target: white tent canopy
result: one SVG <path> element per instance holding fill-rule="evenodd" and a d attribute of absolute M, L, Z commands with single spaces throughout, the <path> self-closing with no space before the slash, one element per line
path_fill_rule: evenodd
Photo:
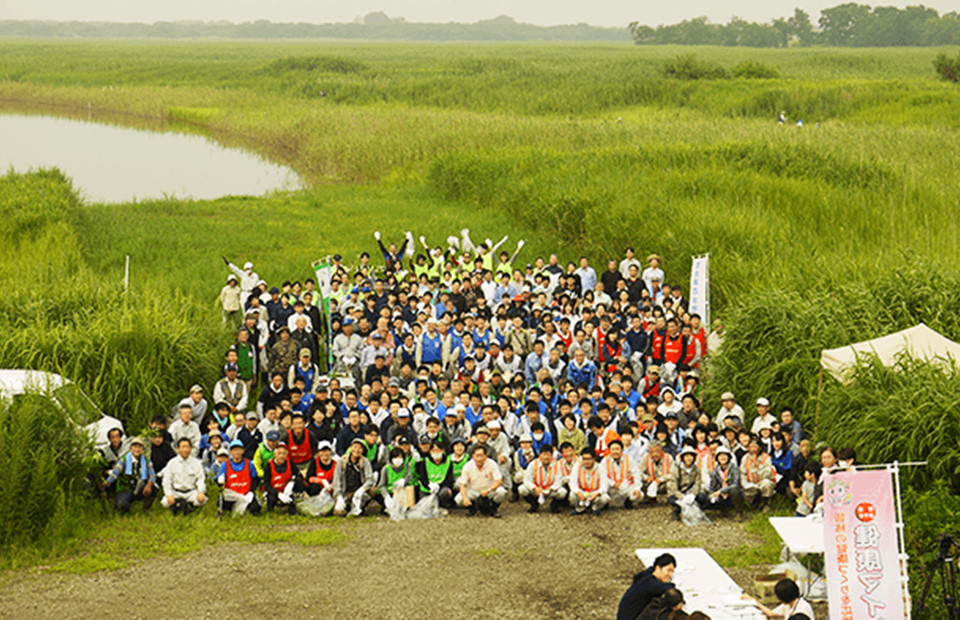
<path fill-rule="evenodd" d="M 908 329 L 871 340 L 822 351 L 821 356 L 821 366 L 838 379 L 842 381 L 847 380 L 847 373 L 856 363 L 858 355 L 870 355 L 875 353 L 884 366 L 892 366 L 896 361 L 897 355 L 906 350 L 912 357 L 929 361 L 954 359 L 960 362 L 960 345 L 922 323 Z"/>

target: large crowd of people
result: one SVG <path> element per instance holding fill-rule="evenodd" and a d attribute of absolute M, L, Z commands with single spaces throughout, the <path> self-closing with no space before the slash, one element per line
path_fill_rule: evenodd
<path fill-rule="evenodd" d="M 465 230 L 434 247 L 420 236 L 421 252 L 408 231 L 399 245 L 377 239 L 379 261 L 364 253 L 352 267 L 333 255 L 330 285 L 309 279 L 268 286 L 248 261 L 242 268 L 223 258 L 230 271 L 220 295 L 225 326 L 236 333 L 235 343 L 224 353 L 221 379 L 210 389 L 196 384 L 171 412 L 155 416 L 148 438 L 126 438 L 116 429 L 104 451 L 104 488 L 114 491 L 118 510 L 142 500 L 146 509 L 158 496 L 163 506 L 182 514 L 206 503 L 210 484 L 218 486 L 218 510 L 238 514 L 278 508 L 294 513 L 309 503 L 321 514 L 354 515 L 410 509 L 428 497 L 446 509 L 498 517 L 503 502 L 524 502 L 528 510 L 600 515 L 605 511 L 668 503 L 677 519 L 687 507 L 736 513 L 765 507 L 777 493 L 797 503 L 797 514 L 808 514 L 820 503 L 820 470 L 854 458 L 827 448 L 817 461 L 801 425 L 788 405 L 776 409 L 763 395 L 755 399 L 756 414 L 748 414 L 733 393 L 724 393 L 720 410 L 707 412 L 701 406 L 702 381 L 714 342 L 674 279 L 668 281 L 656 254 L 642 262 L 631 247 L 598 274 L 585 256 L 563 266 L 555 255 L 518 264 L 525 242 L 506 252 L 506 238 L 474 244 Z"/>

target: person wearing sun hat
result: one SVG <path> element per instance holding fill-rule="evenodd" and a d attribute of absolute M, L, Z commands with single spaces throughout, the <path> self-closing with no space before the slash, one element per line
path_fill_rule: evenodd
<path fill-rule="evenodd" d="M 695 499 L 702 489 L 700 470 L 696 465 L 697 451 L 692 447 L 688 445 L 683 447 L 679 453 L 676 464 L 667 478 L 667 502 L 672 506 L 674 519 L 679 520 L 681 511 L 682 503 L 688 497 Z"/>
<path fill-rule="evenodd" d="M 237 275 L 231 274 L 227 276 L 227 283 L 221 290 L 219 300 L 222 307 L 222 320 L 225 325 L 229 324 L 234 327 L 239 324 L 241 315 L 241 290 L 238 284 L 238 280 Z"/>

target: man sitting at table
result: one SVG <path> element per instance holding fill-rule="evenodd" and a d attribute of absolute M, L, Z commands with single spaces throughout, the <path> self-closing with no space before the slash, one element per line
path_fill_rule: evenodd
<path fill-rule="evenodd" d="M 618 607 L 617 620 L 636 620 L 650 602 L 676 586 L 671 582 L 676 566 L 676 559 L 670 554 L 665 553 L 656 558 L 652 566 L 634 575 L 633 582 L 623 596 Z"/>

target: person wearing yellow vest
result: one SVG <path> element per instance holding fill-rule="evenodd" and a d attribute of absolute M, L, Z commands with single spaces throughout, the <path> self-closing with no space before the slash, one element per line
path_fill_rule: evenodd
<path fill-rule="evenodd" d="M 567 496 L 567 491 L 563 485 L 563 468 L 559 461 L 554 462 L 552 450 L 546 445 L 538 456 L 527 467 L 523 474 L 523 480 L 519 488 L 519 495 L 527 501 L 530 505 L 528 512 L 535 513 L 547 500 L 551 500 L 550 511 L 553 515 L 559 512 L 560 504 Z"/>
<path fill-rule="evenodd" d="M 628 456 L 623 453 L 623 445 L 621 439 L 614 439 L 608 444 L 609 454 L 601 462 L 601 468 L 609 483 L 610 506 L 617 507 L 631 508 L 642 500 L 643 495 L 639 482 L 639 473 L 636 469 L 636 465 Z"/>
<path fill-rule="evenodd" d="M 639 466 L 642 487 L 645 501 L 655 501 L 659 498 L 666 502 L 667 480 L 675 466 L 671 456 L 665 452 L 663 445 L 658 439 L 650 442 L 647 454 L 642 457 Z"/>
<path fill-rule="evenodd" d="M 760 503 L 769 501 L 775 492 L 774 470 L 770 456 L 761 451 L 759 439 L 754 436 L 750 440 L 748 447 L 748 453 L 743 458 L 740 464 L 741 485 L 746 501 L 755 506 Z"/>
<path fill-rule="evenodd" d="M 609 502 L 609 482 L 597 461 L 596 453 L 590 447 L 582 449 L 580 461 L 573 468 L 570 478 L 570 502 L 574 506 L 571 515 L 584 514 L 589 508 L 594 516 L 599 516 L 602 510 Z"/>

